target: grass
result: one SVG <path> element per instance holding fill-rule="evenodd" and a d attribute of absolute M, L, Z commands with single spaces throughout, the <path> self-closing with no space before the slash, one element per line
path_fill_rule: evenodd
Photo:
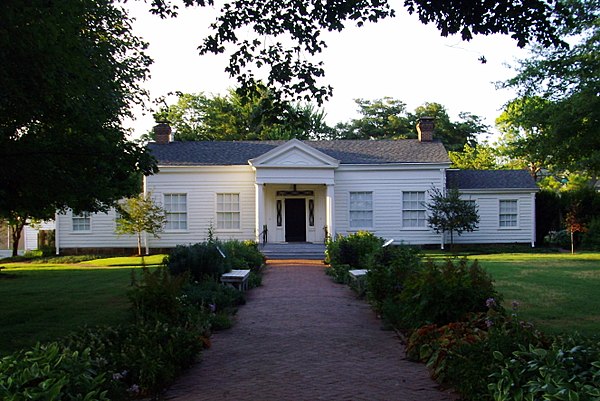
<path fill-rule="evenodd" d="M 142 265 L 141 258 L 112 258 L 89 261 L 77 264 L 45 264 L 19 263 L 3 263 L 4 268 L 0 274 L 0 355 L 8 353 L 34 344 L 38 341 L 50 341 L 66 335 L 82 326 L 111 325 L 126 321 L 128 317 L 128 306 L 127 291 L 131 283 L 132 269 L 139 269 Z M 147 265 L 158 265 L 165 255 L 156 255 L 144 258 Z"/>
<path fill-rule="evenodd" d="M 504 297 L 505 308 L 510 309 L 511 302 L 516 299 L 520 304 L 518 314 L 524 320 L 531 321 L 544 332 L 551 334 L 571 333 L 575 331 L 585 335 L 597 335 L 600 331 L 600 298 L 597 293 L 600 286 L 600 253 L 560 254 L 538 253 L 505 253 L 501 254 L 469 255 L 468 259 L 477 259 L 481 264 L 494 278 L 497 289 Z"/>

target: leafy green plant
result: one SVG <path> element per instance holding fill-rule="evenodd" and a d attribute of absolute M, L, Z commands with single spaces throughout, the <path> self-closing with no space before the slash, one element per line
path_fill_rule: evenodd
<path fill-rule="evenodd" d="M 229 240 L 221 243 L 222 249 L 228 259 L 228 263 L 232 269 L 249 269 L 255 272 L 259 272 L 261 267 L 264 263 L 265 259 L 263 254 L 259 251 L 256 243 L 252 241 L 247 241 Z"/>
<path fill-rule="evenodd" d="M 188 272 L 195 281 L 211 280 L 216 280 L 224 273 L 231 270 L 228 260 L 222 252 L 219 241 L 208 241 L 206 242 L 183 246 L 179 245 L 172 250 L 168 258 L 167 265 L 170 272 L 175 275 L 179 275 Z"/>
<path fill-rule="evenodd" d="M 173 276 L 164 268 L 146 269 L 142 269 L 142 273 L 141 280 L 138 281 L 135 275 L 135 270 L 132 270 L 132 287 L 128 294 L 136 320 L 143 321 L 152 321 L 156 320 L 170 322 L 176 322 L 180 320 L 183 312 L 182 304 L 179 299 L 183 287 L 187 280 L 187 275 Z"/>
<path fill-rule="evenodd" d="M 581 338 L 570 337 L 566 339 L 559 339 L 548 349 L 537 347 L 533 344 L 527 347 L 522 347 L 508 356 L 498 352 L 493 353 L 497 363 L 501 364 L 502 369 L 492 375 L 497 380 L 489 385 L 489 389 L 493 394 L 494 401 L 548 400 L 567 400 L 594 401 L 600 399 L 600 345 L 597 340 L 585 340 Z"/>
<path fill-rule="evenodd" d="M 352 269 L 350 265 L 346 264 L 331 264 L 325 271 L 328 276 L 332 277 L 335 282 L 344 284 L 348 284 L 350 280 L 349 271 Z"/>
<path fill-rule="evenodd" d="M 185 302 L 198 307 L 205 307 L 214 312 L 226 311 L 235 309 L 237 306 L 245 304 L 245 298 L 243 293 L 236 289 L 222 284 L 215 281 L 206 281 L 197 283 L 189 283 L 183 287 L 183 297 L 185 297 Z"/>
<path fill-rule="evenodd" d="M 100 361 L 92 356 L 89 347 L 79 350 L 69 348 L 54 342 L 44 345 L 38 344 L 30 350 L 22 351 L 6 356 L 0 360 L 0 399 L 7 401 L 34 400 L 52 401 L 57 400 L 91 400 L 108 401 L 112 400 L 107 395 L 108 378 L 106 374 L 100 367 Z"/>
<path fill-rule="evenodd" d="M 378 249 L 372 263 L 368 268 L 369 269 L 366 277 L 366 290 L 367 298 L 377 311 L 381 311 L 386 300 L 396 297 L 401 292 L 408 277 L 419 270 L 421 262 L 420 263 L 419 250 L 416 248 L 402 245 L 400 246 L 390 246 Z"/>
<path fill-rule="evenodd" d="M 339 236 L 333 240 L 328 241 L 326 251 L 326 262 L 332 265 L 349 265 L 351 269 L 365 269 L 370 263 L 375 254 L 382 245 L 384 241 L 381 237 L 376 237 L 373 233 L 365 231 L 359 231 L 345 237 Z"/>
<path fill-rule="evenodd" d="M 491 278 L 486 271 L 482 269 L 476 260 L 471 263 L 465 258 L 455 261 L 448 259 L 442 263 L 436 263 L 430 260 L 417 272 L 407 277 L 403 290 L 394 299 L 397 306 L 397 313 L 393 323 L 402 329 L 412 330 L 430 323 L 441 325 L 463 320 L 468 313 L 481 312 L 486 312 L 486 300 L 490 298 L 500 299 L 494 287 Z"/>

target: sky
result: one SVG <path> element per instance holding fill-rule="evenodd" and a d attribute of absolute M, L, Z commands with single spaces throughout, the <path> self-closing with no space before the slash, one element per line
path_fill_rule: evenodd
<path fill-rule="evenodd" d="M 414 16 L 410 16 L 402 9 L 397 9 L 397 17 L 360 27 L 350 26 L 340 33 L 327 33 L 324 38 L 328 46 L 318 58 L 325 63 L 325 83 L 333 86 L 333 97 L 322 106 L 328 123 L 332 125 L 359 117 L 354 99 L 376 100 L 387 96 L 403 101 L 410 112 L 425 102 L 436 102 L 445 106 L 451 118 L 457 120 L 459 112 L 469 112 L 483 118 L 485 123 L 492 126 L 503 105 L 514 97 L 514 91 L 496 89 L 494 83 L 512 77 L 515 73 L 508 65 L 516 65 L 516 59 L 526 57 L 526 51 L 518 48 L 515 41 L 506 36 L 499 35 L 476 37 L 471 42 L 464 42 L 458 36 L 443 38 L 433 25 L 424 25 Z M 197 49 L 206 35 L 210 33 L 209 26 L 219 9 L 210 7 L 181 9 L 178 18 L 163 19 L 148 12 L 148 5 L 143 2 L 127 2 L 129 13 L 135 20 L 133 27 L 135 33 L 149 43 L 147 54 L 155 60 L 151 68 L 151 77 L 144 85 L 152 99 L 165 96 L 168 104 L 176 102 L 176 96 L 166 96 L 171 92 L 204 93 L 208 95 L 223 95 L 236 84 L 224 70 L 228 60 L 226 55 L 199 55 Z M 150 130 L 154 124 L 151 114 L 136 108 L 134 120 L 126 121 L 125 125 L 133 130 L 135 138 Z M 483 55 L 487 61 L 484 65 L 478 59 Z"/>

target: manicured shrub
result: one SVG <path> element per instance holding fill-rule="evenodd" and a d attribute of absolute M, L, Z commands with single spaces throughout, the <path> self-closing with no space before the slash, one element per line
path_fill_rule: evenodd
<path fill-rule="evenodd" d="M 179 245 L 171 251 L 167 260 L 167 265 L 170 272 L 175 275 L 189 273 L 194 281 L 212 280 L 216 280 L 224 273 L 231 270 L 231 269 L 218 241 L 209 241 L 190 245 Z"/>
<path fill-rule="evenodd" d="M 477 261 L 470 262 L 465 258 L 454 261 L 449 259 L 442 263 L 436 263 L 430 260 L 417 272 L 408 276 L 401 292 L 393 300 L 397 308 L 396 313 L 392 316 L 386 316 L 384 309 L 384 318 L 389 319 L 394 326 L 407 330 L 412 330 L 428 324 L 442 325 L 463 320 L 468 313 L 486 312 L 486 300 L 490 298 L 499 298 L 488 273 L 482 269 Z"/>
<path fill-rule="evenodd" d="M 258 273 L 265 260 L 264 255 L 259 251 L 256 243 L 252 241 L 246 241 L 230 240 L 221 243 L 223 252 L 225 253 L 227 259 L 229 259 L 227 262 L 232 269 L 248 269 Z"/>
<path fill-rule="evenodd" d="M 398 296 L 404 287 L 405 281 L 410 275 L 415 273 L 419 270 L 421 262 L 418 248 L 402 245 L 400 246 L 390 246 L 378 249 L 370 266 L 366 278 L 366 292 L 368 300 L 378 312 L 382 311 L 384 303 L 389 299 L 393 302 L 393 299 Z M 389 308 L 394 306 L 388 305 Z"/>
<path fill-rule="evenodd" d="M 365 269 L 370 263 L 375 254 L 382 245 L 384 240 L 367 231 L 359 231 L 345 237 L 340 235 L 334 240 L 328 241 L 326 251 L 326 262 L 332 265 L 349 265 L 351 269 Z"/>
<path fill-rule="evenodd" d="M 50 401 L 55 400 L 73 401 L 78 400 L 90 400 L 109 401 L 113 398 L 108 395 L 109 379 L 106 373 L 101 369 L 99 360 L 91 355 L 91 351 L 89 347 L 79 350 L 66 347 L 56 342 L 43 345 L 38 344 L 30 350 L 22 351 L 3 357 L 0 361 L 0 399 L 5 401 L 38 400 Z"/>

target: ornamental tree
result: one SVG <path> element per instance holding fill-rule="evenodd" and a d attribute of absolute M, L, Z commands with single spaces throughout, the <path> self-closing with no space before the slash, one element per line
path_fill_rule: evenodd
<path fill-rule="evenodd" d="M 453 234 L 461 235 L 465 231 L 471 232 L 478 228 L 479 218 L 478 209 L 475 203 L 464 200 L 460 198 L 460 192 L 455 188 L 447 190 L 446 193 L 437 188 L 431 188 L 430 193 L 431 201 L 425 205 L 428 211 L 428 215 L 427 219 L 429 227 L 433 229 L 438 233 L 450 232 L 450 237 L 451 249 L 453 246 Z"/>
<path fill-rule="evenodd" d="M 162 207 L 154 202 L 151 193 L 141 194 L 136 197 L 126 199 L 120 202 L 117 208 L 119 216 L 116 220 L 116 233 L 120 235 L 127 234 L 136 235 L 137 239 L 138 255 L 142 255 L 142 237 L 143 233 L 151 234 L 156 238 L 160 238 L 159 234 L 163 231 L 166 221 L 166 212 Z"/>

